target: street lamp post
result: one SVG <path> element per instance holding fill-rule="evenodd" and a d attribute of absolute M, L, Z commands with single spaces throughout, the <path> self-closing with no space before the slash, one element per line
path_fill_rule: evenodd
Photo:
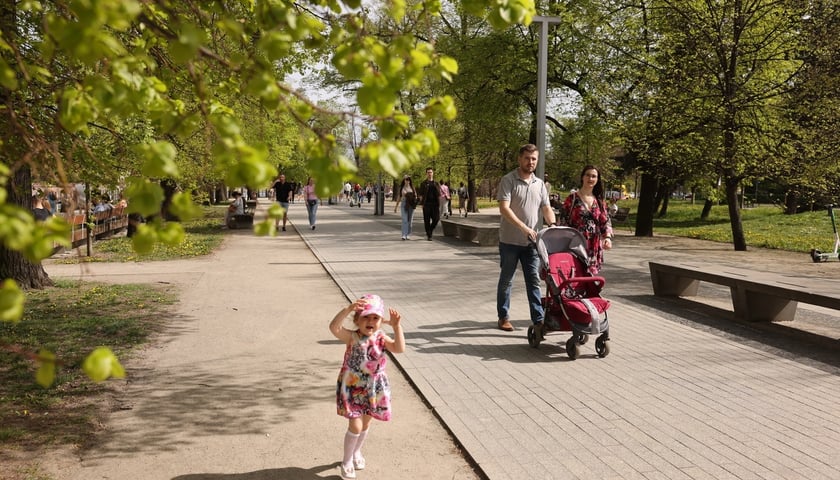
<path fill-rule="evenodd" d="M 539 150 L 539 159 L 536 173 L 537 178 L 544 179 L 546 156 L 546 136 L 545 127 L 546 107 L 547 85 L 547 52 L 548 28 L 549 24 L 556 24 L 561 22 L 560 17 L 546 16 L 533 16 L 533 23 L 539 23 L 540 27 L 538 58 L 537 112 L 536 124 L 537 146 Z"/>

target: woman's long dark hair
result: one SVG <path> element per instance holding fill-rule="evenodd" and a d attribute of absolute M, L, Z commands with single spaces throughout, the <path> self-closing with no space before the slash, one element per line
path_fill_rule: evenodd
<path fill-rule="evenodd" d="M 600 169 L 593 165 L 587 165 L 583 167 L 580 176 L 580 181 L 582 186 L 583 182 L 583 178 L 587 171 L 591 170 L 595 170 L 598 174 L 598 178 L 597 182 L 593 188 L 592 193 L 599 202 L 603 205 L 604 199 L 604 191 L 602 179 Z"/>

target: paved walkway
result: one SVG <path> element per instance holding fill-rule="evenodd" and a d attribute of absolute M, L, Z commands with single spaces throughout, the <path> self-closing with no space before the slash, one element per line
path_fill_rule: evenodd
<path fill-rule="evenodd" d="M 638 239 L 623 232 L 607 257 L 605 297 L 610 298 L 611 354 L 597 359 L 590 341 L 576 361 L 569 361 L 563 348 L 567 334 L 552 334 L 535 350 L 525 340 L 528 314 L 521 274 L 515 279 L 512 303 L 513 333 L 496 330 L 495 289 L 498 273 L 497 250 L 436 236 L 431 243 L 422 238 L 422 217 L 416 212 L 414 241 L 400 241 L 399 218 L 387 207 L 385 217 L 372 215 L 373 207 L 321 206 L 317 230 L 309 230 L 303 203 L 290 206 L 291 228 L 276 238 L 258 238 L 245 231 L 231 231 L 223 252 L 200 261 L 115 266 L 92 264 L 84 276 L 135 281 L 145 275 L 160 282 L 179 279 L 190 287 L 168 343 L 144 354 L 147 367 L 131 373 L 125 407 L 114 414 L 104 446 L 85 452 L 66 478 L 175 478 L 187 480 L 335 478 L 343 422 L 327 411 L 340 355 L 325 326 L 339 304 L 367 292 L 377 293 L 404 314 L 408 350 L 394 359 L 485 479 L 840 479 L 840 324 L 837 312 L 803 306 L 792 325 L 744 325 L 733 320 L 725 289 L 701 287 L 702 302 L 653 297 L 646 265 L 650 258 L 699 258 L 838 282 L 839 263 L 812 265 L 808 256 L 765 251 L 733 252 L 726 246 L 664 238 Z M 435 420 L 411 414 L 410 398 L 395 393 L 395 421 L 380 425 L 368 443 L 380 457 L 395 458 L 390 464 L 370 460 L 359 478 L 398 479 L 416 475 L 431 479 L 472 478 L 451 459 L 451 444 L 421 427 Z M 292 343 L 308 349 L 308 357 L 323 359 L 299 368 Z M 49 265 L 50 275 L 73 275 L 73 266 Z M 341 290 L 337 296 L 324 281 L 331 277 Z M 301 248 L 300 234 L 316 258 Z M 281 438 L 303 438 L 287 445 Z"/>
<path fill-rule="evenodd" d="M 377 293 L 404 313 L 408 349 L 395 360 L 487 478 L 492 479 L 822 479 L 840 479 L 840 380 L 837 313 L 803 306 L 795 323 L 812 329 L 800 331 L 784 325 L 743 325 L 733 320 L 726 292 L 706 286 L 704 303 L 652 297 L 646 261 L 653 258 L 707 258 L 753 268 L 826 277 L 826 282 L 837 282 L 839 264 L 812 265 L 808 256 L 774 252 L 730 252 L 731 247 L 705 244 L 688 248 L 678 241 L 621 236 L 607 259 L 605 297 L 610 298 L 611 354 L 597 359 L 590 341 L 576 361 L 569 361 L 563 349 L 567 334 L 551 334 L 538 350 L 530 347 L 525 337 L 528 315 L 521 275 L 515 279 L 511 316 L 517 332 L 497 331 L 494 299 L 498 270 L 496 250 L 437 237 L 430 243 L 423 238 L 420 211 L 415 218 L 415 240 L 400 241 L 398 218 L 386 207 L 386 217 L 374 217 L 372 204 L 360 209 L 345 206 L 321 207 L 317 230 L 308 230 L 304 205 L 292 205 L 290 218 L 327 271 L 351 299 L 369 291 Z M 812 333 L 815 329 L 834 336 L 824 341 Z"/>

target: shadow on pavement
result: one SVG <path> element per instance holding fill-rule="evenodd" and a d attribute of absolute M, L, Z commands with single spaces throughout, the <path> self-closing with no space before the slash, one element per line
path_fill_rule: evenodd
<path fill-rule="evenodd" d="M 175 476 L 172 480 L 317 480 L 322 480 L 326 478 L 340 478 L 337 474 L 326 477 L 320 476 L 318 473 L 337 468 L 338 463 L 331 465 L 325 465 L 307 469 L 295 467 L 291 467 L 259 470 L 251 472 L 227 474 L 211 473 L 200 473 Z"/>

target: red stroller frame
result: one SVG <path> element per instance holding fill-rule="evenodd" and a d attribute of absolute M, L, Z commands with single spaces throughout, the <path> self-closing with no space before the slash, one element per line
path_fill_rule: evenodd
<path fill-rule="evenodd" d="M 562 331 L 573 332 L 565 345 L 567 354 L 573 360 L 579 356 L 580 350 L 579 346 L 587 343 L 589 335 L 599 335 L 595 343 L 595 350 L 599 357 L 606 357 L 609 352 L 609 328 L 607 314 L 610 302 L 599 295 L 605 284 L 605 278 L 590 274 L 587 269 L 589 261 L 584 238 L 580 232 L 575 229 L 567 227 L 551 227 L 538 232 L 537 248 L 541 263 L 540 276 L 546 283 L 546 294 L 542 300 L 546 315 L 541 332 L 532 326 L 528 329 L 528 341 L 532 347 L 537 348 L 547 332 Z"/>

